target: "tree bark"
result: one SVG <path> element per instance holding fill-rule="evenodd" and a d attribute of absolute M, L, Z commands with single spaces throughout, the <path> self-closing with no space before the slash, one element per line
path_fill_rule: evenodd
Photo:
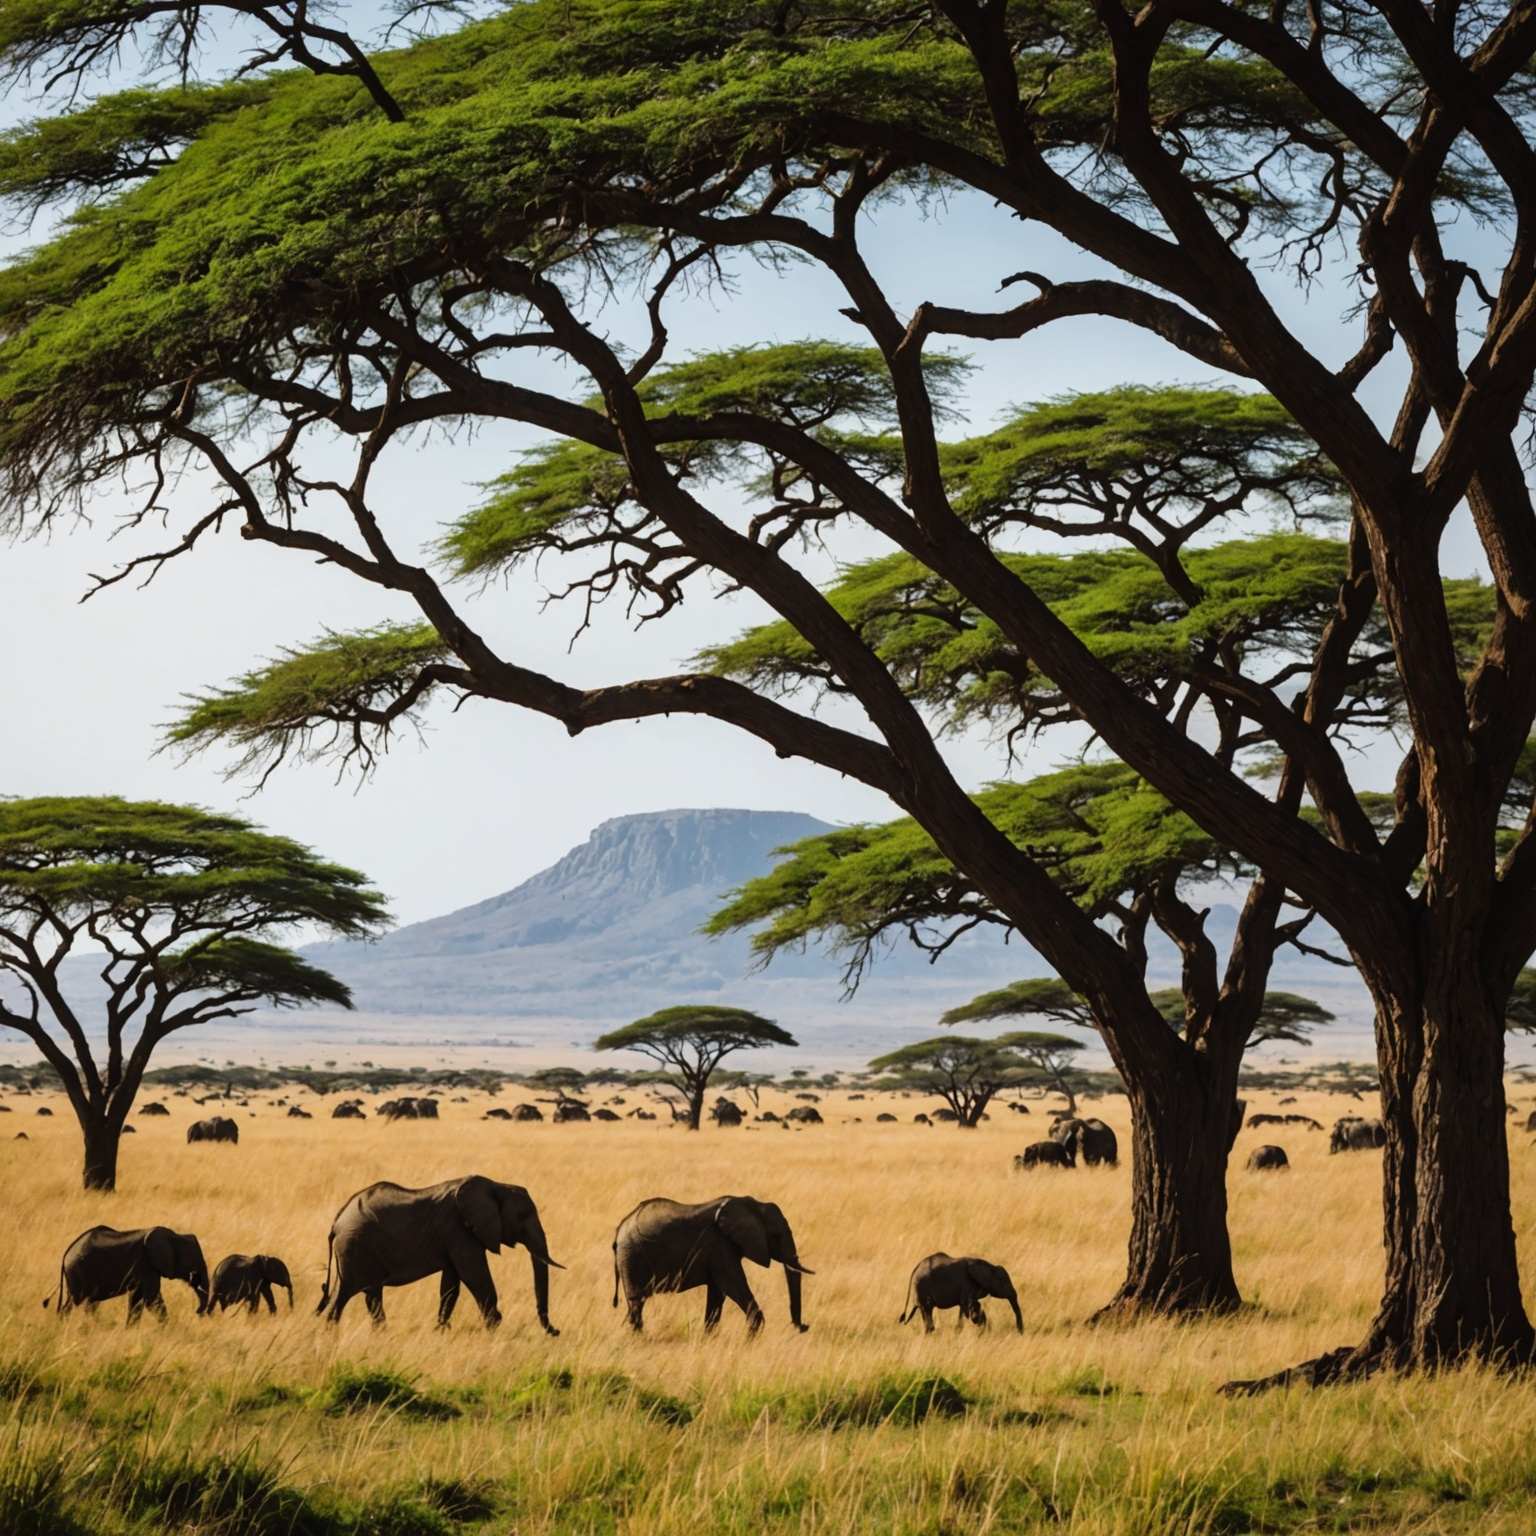
<path fill-rule="evenodd" d="M 1233 1271 L 1227 1220 L 1226 1170 L 1232 1138 L 1239 1052 L 1233 1060 L 1200 1058 L 1194 1067 L 1127 1079 L 1132 1115 L 1132 1225 L 1125 1282 L 1097 1318 L 1139 1314 L 1183 1314 L 1232 1311 L 1242 1303 Z"/>
<path fill-rule="evenodd" d="M 109 1114 L 104 1116 L 79 1116 L 84 1145 L 83 1186 L 88 1191 L 110 1192 L 115 1190 L 122 1124 Z"/>

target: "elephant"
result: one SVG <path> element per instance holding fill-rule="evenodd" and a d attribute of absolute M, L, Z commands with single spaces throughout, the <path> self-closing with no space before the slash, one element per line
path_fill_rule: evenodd
<path fill-rule="evenodd" d="M 486 1111 L 482 1116 L 483 1120 L 496 1120 L 509 1121 L 513 1118 L 511 1112 L 504 1107 L 496 1106 Z"/>
<path fill-rule="evenodd" d="M 1287 1154 L 1281 1146 L 1270 1144 L 1258 1146 L 1247 1159 L 1247 1168 L 1251 1171 L 1287 1170 L 1289 1166 Z"/>
<path fill-rule="evenodd" d="M 100 1224 L 83 1232 L 68 1246 L 61 1261 L 56 1310 L 62 1316 L 79 1304 L 92 1311 L 99 1303 L 124 1294 L 128 1297 L 127 1322 L 135 1324 L 146 1306 L 164 1320 L 167 1311 L 160 1290 L 162 1279 L 179 1279 L 188 1285 L 198 1297 L 197 1315 L 204 1315 L 210 1307 L 209 1274 L 197 1237 L 175 1232 L 164 1226 L 122 1232 Z M 52 1298 L 44 1298 L 43 1307 L 48 1307 Z"/>
<path fill-rule="evenodd" d="M 1376 1148 L 1384 1146 L 1386 1141 L 1385 1129 L 1380 1119 L 1367 1119 L 1357 1116 L 1345 1116 L 1336 1121 L 1331 1132 L 1329 1150 L 1330 1154 L 1342 1151 Z"/>
<path fill-rule="evenodd" d="M 807 1124 L 823 1124 L 823 1117 L 817 1109 L 809 1105 L 800 1105 L 789 1110 L 784 1117 L 786 1121 Z"/>
<path fill-rule="evenodd" d="M 145 1104 L 140 1108 L 139 1113 L 144 1116 L 169 1116 L 170 1110 L 160 1102 L 151 1102 Z"/>
<path fill-rule="evenodd" d="M 968 1320 L 980 1328 L 988 1325 L 980 1299 L 990 1296 L 1007 1301 L 1012 1309 L 1018 1333 L 1023 1331 L 1022 1317 L 1015 1288 L 1007 1270 L 1001 1266 L 977 1257 L 956 1258 L 941 1252 L 927 1256 L 916 1265 L 909 1280 L 906 1309 L 897 1321 L 904 1326 L 914 1314 L 921 1313 L 925 1332 L 934 1332 L 932 1314 L 935 1309 L 959 1308 L 958 1327 Z"/>
<path fill-rule="evenodd" d="M 601 1107 L 592 1112 L 592 1118 L 597 1121 L 610 1122 L 618 1122 L 621 1117 L 614 1111 L 605 1107 Z"/>
<path fill-rule="evenodd" d="M 745 1117 L 740 1107 L 732 1101 L 723 1097 L 716 1100 L 710 1111 L 710 1116 L 720 1127 L 733 1127 L 741 1125 Z"/>
<path fill-rule="evenodd" d="M 523 1122 L 540 1121 L 544 1119 L 543 1112 L 535 1105 L 527 1103 L 520 1103 L 514 1107 L 511 1116 L 512 1120 Z"/>
<path fill-rule="evenodd" d="M 642 1202 L 618 1224 L 613 1241 L 615 1289 L 612 1304 L 617 1308 L 622 1287 L 630 1327 L 641 1332 L 645 1302 L 651 1295 L 707 1287 L 705 1328 L 716 1328 L 726 1299 L 733 1301 L 747 1317 L 750 1332 L 755 1334 L 764 1322 L 763 1313 L 749 1287 L 742 1266 L 743 1257 L 764 1268 L 776 1260 L 784 1268 L 791 1322 L 799 1333 L 809 1331 L 802 1320 L 801 1277 L 815 1273 L 800 1264 L 792 1230 L 778 1205 L 743 1196 L 726 1196 L 698 1204 L 685 1204 L 659 1197 Z"/>
<path fill-rule="evenodd" d="M 367 1117 L 361 1106 L 350 1102 L 344 1102 L 339 1104 L 333 1109 L 331 1117 L 335 1119 L 366 1119 Z"/>
<path fill-rule="evenodd" d="M 1050 1137 L 1068 1150 L 1074 1163 L 1079 1162 L 1089 1166 L 1105 1165 L 1113 1167 L 1118 1165 L 1118 1142 L 1114 1130 L 1101 1120 L 1068 1117 L 1057 1121 L 1050 1129 Z"/>
<path fill-rule="evenodd" d="M 1251 1128 L 1266 1125 L 1283 1125 L 1298 1124 L 1308 1129 L 1322 1131 L 1322 1124 L 1311 1117 L 1298 1113 L 1276 1114 L 1261 1113 L 1250 1116 L 1247 1122 Z"/>
<path fill-rule="evenodd" d="M 44 1117 L 52 1117 L 53 1113 L 51 1108 L 44 1106 L 38 1108 L 35 1112 L 37 1116 Z"/>
<path fill-rule="evenodd" d="M 892 1113 L 886 1112 L 882 1112 L 876 1116 L 877 1123 L 893 1123 L 897 1122 L 898 1117 Z"/>
<path fill-rule="evenodd" d="M 313 1118 L 311 1112 L 298 1105 L 290 1105 L 287 1110 L 287 1116 L 291 1118 Z"/>
<path fill-rule="evenodd" d="M 201 1141 L 237 1144 L 239 1140 L 239 1126 L 231 1117 L 215 1116 L 210 1118 L 193 1122 L 188 1128 L 186 1138 L 188 1144 Z"/>
<path fill-rule="evenodd" d="M 212 1278 L 211 1304 L 222 1310 L 243 1303 L 252 1315 L 259 1311 L 259 1303 L 264 1301 L 270 1314 L 277 1312 L 272 1290 L 274 1285 L 286 1288 L 290 1310 L 293 1305 L 293 1285 L 288 1269 L 281 1259 L 268 1255 L 254 1255 L 232 1254 L 221 1260 L 214 1270 Z"/>
<path fill-rule="evenodd" d="M 932 1122 L 926 1113 L 918 1113 L 913 1116 L 913 1123 L 931 1127 Z"/>
<path fill-rule="evenodd" d="M 759 1113 L 755 1119 L 760 1123 L 782 1123 L 781 1118 L 778 1114 L 770 1110 Z"/>
<path fill-rule="evenodd" d="M 382 1288 L 410 1284 L 432 1274 L 441 1274 L 438 1326 L 447 1327 L 463 1283 L 478 1304 L 487 1328 L 502 1321 L 486 1255 L 522 1243 L 530 1254 L 535 1304 L 539 1322 L 550 1336 L 559 1336 L 548 1317 L 548 1270 L 563 1267 L 551 1258 L 535 1203 L 524 1188 L 473 1175 L 418 1189 L 380 1181 L 354 1194 L 342 1207 L 331 1224 L 326 1279 L 316 1312 L 336 1324 L 352 1296 L 362 1292 L 375 1326 L 384 1323 Z"/>
<path fill-rule="evenodd" d="M 555 1123 L 588 1122 L 591 1117 L 586 1105 L 574 1100 L 563 1100 L 556 1106 L 553 1117 Z"/>
<path fill-rule="evenodd" d="M 1054 1140 L 1041 1140 L 1026 1146 L 1022 1154 L 1015 1156 L 1013 1165 L 1017 1169 L 1026 1169 L 1036 1167 L 1070 1168 L 1076 1165 L 1071 1149 Z"/>

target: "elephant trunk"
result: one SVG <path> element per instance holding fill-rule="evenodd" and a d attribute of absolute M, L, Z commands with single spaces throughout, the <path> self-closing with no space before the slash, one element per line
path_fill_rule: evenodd
<path fill-rule="evenodd" d="M 1016 1290 L 1011 1287 L 1007 1293 L 1006 1298 L 1012 1310 L 1015 1320 L 1017 1332 L 1023 1333 L 1022 1315 L 1017 1296 Z"/>
<path fill-rule="evenodd" d="M 547 1333 L 556 1333 L 549 1321 L 549 1273 L 551 1267 L 557 1267 L 549 1255 L 544 1232 L 536 1216 L 531 1218 L 525 1223 L 523 1241 L 530 1254 L 534 1297 L 537 1317 Z"/>
<path fill-rule="evenodd" d="M 292 1310 L 294 1303 L 294 1289 L 291 1280 L 284 1282 L 284 1287 L 287 1293 L 288 1303 L 289 1309 Z"/>
<path fill-rule="evenodd" d="M 802 1319 L 802 1270 L 797 1264 L 792 1267 L 785 1265 L 785 1277 L 791 1323 L 799 1331 L 807 1331 Z"/>

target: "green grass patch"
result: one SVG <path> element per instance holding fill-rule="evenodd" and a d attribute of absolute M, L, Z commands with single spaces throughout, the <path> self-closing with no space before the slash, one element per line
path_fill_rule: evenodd
<path fill-rule="evenodd" d="M 749 1394 L 736 1400 L 735 1411 L 740 1418 L 755 1419 L 764 1416 L 801 1428 L 814 1429 L 856 1428 L 886 1425 L 911 1428 L 931 1418 L 955 1419 L 964 1416 L 975 1405 L 949 1377 L 916 1373 L 887 1375 L 862 1384 L 826 1383 L 802 1392 L 783 1394 Z"/>
<path fill-rule="evenodd" d="M 1089 1366 L 1064 1376 L 1052 1388 L 1056 1395 L 1098 1398 L 1107 1398 L 1120 1395 L 1122 1391 L 1120 1387 L 1108 1379 L 1104 1372 L 1096 1366 Z"/>
<path fill-rule="evenodd" d="M 52 1384 L 46 1374 L 38 1367 L 28 1362 L 14 1360 L 0 1363 L 0 1402 L 24 1402 L 43 1395 L 52 1389 Z"/>
<path fill-rule="evenodd" d="M 70 1481 L 80 1459 L 78 1453 L 41 1449 L 21 1443 L 18 1435 L 0 1456 L 0 1530 L 11 1536 L 88 1536 L 88 1529 L 73 1517 L 66 1504 Z"/>
<path fill-rule="evenodd" d="M 298 1405 L 305 1401 L 308 1395 L 302 1390 L 279 1383 L 269 1382 L 252 1392 L 238 1398 L 231 1404 L 235 1412 L 258 1412 L 274 1408 Z"/>
<path fill-rule="evenodd" d="M 439 1421 L 460 1417 L 461 1411 L 458 1406 L 444 1398 L 421 1391 L 413 1379 L 394 1371 L 341 1366 L 331 1373 L 322 1394 L 326 1413 L 336 1415 L 378 1409 L 387 1410 L 409 1418 Z"/>
<path fill-rule="evenodd" d="M 155 1454 L 146 1450 L 135 1456 L 120 1455 L 104 1466 L 100 1480 L 103 1499 L 125 1514 L 159 1528 L 217 1531 L 220 1536 L 341 1536 L 351 1525 L 284 1481 L 275 1470 L 244 1454 L 234 1457 Z"/>

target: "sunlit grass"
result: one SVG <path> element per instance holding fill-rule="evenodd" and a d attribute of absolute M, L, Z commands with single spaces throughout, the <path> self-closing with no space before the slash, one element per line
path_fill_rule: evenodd
<path fill-rule="evenodd" d="M 513 1124 L 479 1119 L 490 1099 L 447 1104 L 438 1124 L 289 1120 L 262 1096 L 242 1111 L 239 1147 L 185 1145 L 190 1099 L 125 1142 L 119 1194 L 87 1197 L 78 1187 L 78 1138 L 60 1100 L 9 1095 L 0 1122 L 0 1225 L 11 1260 L 0 1269 L 0 1532 L 47 1536 L 154 1531 L 351 1536 L 452 1532 L 791 1531 L 1190 1533 L 1375 1530 L 1528 1532 L 1536 1522 L 1536 1386 L 1471 1372 L 1237 1401 L 1215 1395 L 1221 1381 L 1275 1369 L 1360 1336 L 1379 1285 L 1379 1153 L 1328 1157 L 1325 1134 L 1288 1126 L 1243 1131 L 1232 1160 L 1231 1220 L 1245 1312 L 1210 1324 L 1091 1327 L 1084 1321 L 1119 1281 L 1128 1216 L 1129 1169 L 1014 1174 L 1010 1156 L 1045 1124 L 998 1108 L 977 1132 L 911 1126 L 916 1100 L 823 1098 L 824 1126 L 683 1132 L 663 1123 Z M 473 1171 L 526 1184 L 538 1201 L 554 1255 L 569 1268 L 552 1276 L 553 1340 L 536 1328 L 525 1254 L 492 1259 L 507 1322 L 493 1335 L 463 1306 L 449 1334 L 435 1330 L 436 1285 L 387 1292 L 388 1327 L 374 1332 L 359 1301 L 338 1330 L 314 1318 L 331 1216 L 353 1190 L 379 1177 L 417 1185 Z M 789 1330 L 781 1275 L 748 1267 L 769 1322 L 755 1341 L 732 1309 L 714 1338 L 702 1335 L 703 1293 L 652 1301 L 643 1338 L 629 1336 L 612 1304 L 611 1236 L 617 1219 L 648 1194 L 694 1200 L 738 1191 L 776 1199 L 790 1216 L 806 1264 L 806 1336 Z M 68 1240 L 98 1220 L 125 1227 L 161 1222 L 199 1234 L 211 1266 L 228 1251 L 278 1253 L 292 1267 L 298 1295 L 292 1314 L 195 1318 L 190 1291 L 169 1285 L 170 1322 L 126 1329 L 121 1302 L 61 1320 L 41 1308 Z M 979 1253 L 1008 1265 L 1019 1287 L 1027 1329 L 956 1330 L 948 1313 L 933 1336 L 896 1326 L 912 1264 L 935 1249 Z M 1517 1231 L 1536 1218 L 1536 1152 L 1512 1132 Z M 1246 1153 L 1270 1139 L 1287 1146 L 1288 1174 L 1246 1174 Z M 1354 1101 L 1306 1094 L 1294 1107 L 1328 1123 Z M 1094 1105 L 1127 1139 L 1123 1099 Z M 903 1123 L 873 1122 L 889 1106 Z"/>

